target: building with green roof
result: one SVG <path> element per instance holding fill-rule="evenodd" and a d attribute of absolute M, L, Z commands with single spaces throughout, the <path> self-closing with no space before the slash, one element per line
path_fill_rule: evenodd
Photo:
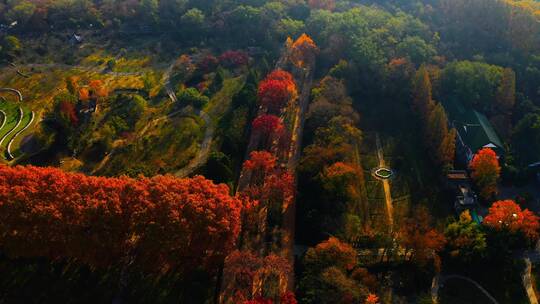
<path fill-rule="evenodd" d="M 470 162 L 477 151 L 483 148 L 490 148 L 494 150 L 500 158 L 504 155 L 504 149 L 503 144 L 493 127 L 485 115 L 471 108 L 466 107 L 458 101 L 454 100 L 443 104 L 448 114 L 449 123 L 457 130 L 456 147 L 456 151 L 460 159 L 466 163 Z"/>

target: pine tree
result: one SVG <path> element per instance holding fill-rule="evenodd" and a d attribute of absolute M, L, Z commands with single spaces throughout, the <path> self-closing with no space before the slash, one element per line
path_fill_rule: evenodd
<path fill-rule="evenodd" d="M 426 67 L 422 65 L 416 74 L 413 85 L 413 110 L 421 116 L 423 120 L 426 120 L 434 107 L 434 103 L 432 99 L 432 88 L 430 79 Z"/>

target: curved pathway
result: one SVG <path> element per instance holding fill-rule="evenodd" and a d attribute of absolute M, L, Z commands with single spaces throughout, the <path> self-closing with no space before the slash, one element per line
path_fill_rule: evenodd
<path fill-rule="evenodd" d="M 9 131 L 0 139 L 0 146 L 1 146 L 3 142 L 4 142 L 6 138 L 10 136 L 20 125 L 24 116 L 24 112 L 20 106 L 19 109 L 19 118 L 17 124 Z"/>
<path fill-rule="evenodd" d="M 208 156 L 210 152 L 212 142 L 215 130 L 215 127 L 210 117 L 205 111 L 199 110 L 198 113 L 201 118 L 205 121 L 206 127 L 204 137 L 199 150 L 196 156 L 189 162 L 187 166 L 177 171 L 174 175 L 178 177 L 185 177 L 192 173 L 196 169 L 207 161 Z"/>
<path fill-rule="evenodd" d="M 19 100 L 20 103 L 21 101 L 22 103 L 23 99 L 22 93 L 18 90 L 11 88 L 0 88 L 0 92 L 10 92 L 16 94 Z"/>
<path fill-rule="evenodd" d="M 8 160 L 12 160 L 15 158 L 12 154 L 11 151 L 11 147 L 16 138 L 21 134 L 28 129 L 33 122 L 35 118 L 35 114 L 32 110 L 31 114 L 31 118 L 29 122 L 23 128 L 17 132 L 15 134 L 11 139 L 8 144 L 7 149 Z"/>
<path fill-rule="evenodd" d="M 491 302 L 495 304 L 500 304 L 486 289 L 484 289 L 481 285 L 475 281 L 467 277 L 459 275 L 438 275 L 433 278 L 432 285 L 431 294 L 433 303 L 438 303 L 438 294 L 440 288 L 446 281 L 456 279 L 465 281 L 473 285 L 479 289 L 486 297 L 490 299 Z"/>
<path fill-rule="evenodd" d="M 6 113 L 2 110 L 0 110 L 0 114 L 2 115 L 2 124 L 0 125 L 0 129 L 1 131 L 4 127 L 7 121 L 7 117 L 8 118 Z"/>
<path fill-rule="evenodd" d="M 536 293 L 533 286 L 531 273 L 532 271 L 532 263 L 530 258 L 525 256 L 524 260 L 525 264 L 525 269 L 522 275 L 522 281 L 528 297 L 531 304 L 539 304 Z"/>

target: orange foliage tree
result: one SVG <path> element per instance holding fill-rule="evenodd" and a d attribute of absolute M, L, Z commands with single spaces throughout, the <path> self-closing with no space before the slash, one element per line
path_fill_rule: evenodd
<path fill-rule="evenodd" d="M 513 233 L 520 232 L 531 241 L 535 241 L 539 239 L 540 218 L 527 209 L 523 210 L 521 208 L 518 204 L 511 200 L 496 201 L 490 208 L 488 214 L 485 218 L 483 224 L 497 230 L 507 230 Z"/>
<path fill-rule="evenodd" d="M 365 304 L 377 304 L 379 303 L 379 299 L 377 295 L 373 294 L 369 294 L 365 301 Z"/>
<path fill-rule="evenodd" d="M 81 174 L 66 173 L 54 168 L 20 167 L 0 166 L 0 249 L 11 257 L 47 257 L 51 259 L 72 259 L 96 267 L 107 267 L 118 264 L 128 256 L 138 265 L 151 271 L 174 269 L 180 271 L 190 271 L 195 265 L 206 266 L 210 272 L 233 250 L 240 227 L 241 200 L 230 195 L 227 185 L 218 185 L 199 176 L 191 179 L 178 179 L 171 176 L 159 176 L 141 179 L 92 177 Z"/>
<path fill-rule="evenodd" d="M 489 199 L 492 195 L 497 193 L 497 182 L 499 178 L 501 169 L 496 153 L 491 148 L 483 148 L 475 155 L 469 165 L 472 172 L 472 178 L 480 190 L 480 195 L 485 199 Z"/>
<path fill-rule="evenodd" d="M 271 136 L 269 135 L 280 133 L 284 127 L 282 122 L 280 118 L 274 115 L 264 114 L 259 116 L 252 121 L 252 126 L 255 131 L 260 132 L 266 136 Z"/>
<path fill-rule="evenodd" d="M 405 257 L 410 253 L 409 259 L 421 265 L 425 264 L 432 258 L 438 259 L 436 253 L 442 250 L 446 242 L 444 235 L 431 226 L 432 219 L 427 209 L 423 207 L 419 207 L 414 213 L 412 217 L 406 219 L 401 227 L 398 234 L 401 245 L 405 248 L 406 252 Z"/>
<path fill-rule="evenodd" d="M 294 65 L 298 67 L 304 67 L 308 64 L 314 62 L 315 57 L 318 51 L 318 49 L 311 37 L 304 33 L 292 44 L 291 53 L 291 59 Z"/>
<path fill-rule="evenodd" d="M 59 105 L 60 114 L 66 122 L 67 121 L 72 126 L 77 126 L 79 122 L 79 119 L 76 112 L 75 105 L 72 103 L 68 101 L 61 101 Z"/>
<path fill-rule="evenodd" d="M 83 87 L 78 90 L 78 96 L 79 100 L 84 101 L 88 101 L 90 98 L 90 93 L 88 89 L 88 88 Z"/>
<path fill-rule="evenodd" d="M 92 80 L 91 82 L 90 80 L 89 86 L 91 89 L 92 93 L 95 98 L 103 98 L 108 96 L 108 91 L 103 82 L 104 81 L 98 80 Z"/>
<path fill-rule="evenodd" d="M 284 281 L 293 269 L 286 259 L 273 254 L 263 257 L 259 256 L 251 251 L 237 251 L 231 253 L 226 259 L 224 273 L 226 277 L 224 281 L 230 282 L 230 286 L 226 286 L 225 292 L 233 295 L 234 299 L 234 303 L 275 303 L 295 303 L 290 301 L 290 296 L 285 291 Z M 290 302 L 286 302 L 281 301 L 282 298 Z"/>

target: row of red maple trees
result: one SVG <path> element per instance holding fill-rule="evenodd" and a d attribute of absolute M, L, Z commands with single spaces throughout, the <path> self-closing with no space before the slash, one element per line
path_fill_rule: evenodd
<path fill-rule="evenodd" d="M 284 123 L 280 116 L 289 103 L 297 98 L 297 89 L 293 76 L 288 72 L 279 69 L 271 72 L 260 82 L 257 94 L 260 107 L 259 116 L 252 121 L 252 137 L 258 138 L 257 150 L 251 152 L 249 158 L 244 162 L 242 174 L 249 177 L 246 185 L 239 190 L 241 194 L 257 204 L 252 208 L 246 211 L 242 229 L 243 249 L 234 252 L 226 259 L 224 281 L 229 284 L 224 292 L 228 298 L 236 303 L 252 304 L 257 303 L 272 303 L 293 304 L 297 302 L 292 292 L 284 292 L 282 286 L 284 278 L 288 276 L 293 269 L 287 260 L 274 253 L 261 253 L 256 251 L 265 245 L 259 241 L 265 238 L 280 227 L 272 227 L 267 218 L 271 217 L 279 219 L 282 214 L 284 204 L 292 199 L 294 192 L 294 182 L 293 177 L 288 170 L 280 165 L 279 150 L 287 150 L 289 140 Z"/>
<path fill-rule="evenodd" d="M 94 267 L 107 267 L 116 265 L 128 256 L 134 258 L 137 265 L 152 272 L 171 270 L 186 272 L 194 265 L 204 265 L 210 272 L 233 250 L 240 228 L 240 217 L 243 204 L 242 200 L 229 194 L 229 188 L 225 185 L 217 185 L 201 176 L 189 179 L 179 179 L 169 176 L 134 179 L 124 177 L 118 178 L 92 177 L 81 174 L 68 173 L 52 168 L 0 166 L 0 248 L 11 257 L 46 257 L 53 260 L 74 259 Z"/>

